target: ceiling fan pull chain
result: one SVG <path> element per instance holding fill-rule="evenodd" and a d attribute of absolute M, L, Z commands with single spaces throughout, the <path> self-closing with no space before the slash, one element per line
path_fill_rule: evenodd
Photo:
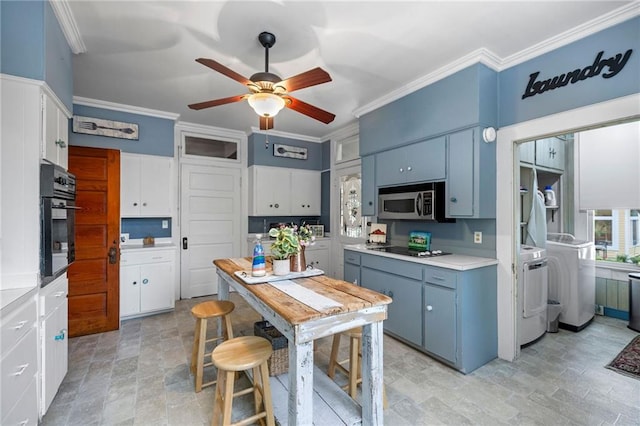
<path fill-rule="evenodd" d="M 268 149 L 269 145 L 268 134 L 268 128 L 265 132 L 265 149 Z"/>

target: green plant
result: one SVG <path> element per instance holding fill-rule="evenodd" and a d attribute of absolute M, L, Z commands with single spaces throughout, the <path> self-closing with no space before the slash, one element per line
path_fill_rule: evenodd
<path fill-rule="evenodd" d="M 271 254 L 273 259 L 280 260 L 288 259 L 290 256 L 298 253 L 300 249 L 300 243 L 297 235 L 293 228 L 282 224 L 279 228 L 272 228 L 269 232 L 269 236 L 275 239 L 271 245 Z"/>
<path fill-rule="evenodd" d="M 630 261 L 635 264 L 637 265 L 640 264 L 640 255 L 636 255 L 636 256 L 630 258 Z"/>
<path fill-rule="evenodd" d="M 304 224 L 298 228 L 295 226 L 293 227 L 294 231 L 297 235 L 301 246 L 307 246 L 315 244 L 315 237 L 312 232 L 310 227 L 308 224 Z"/>
<path fill-rule="evenodd" d="M 624 254 L 617 254 L 616 259 L 617 262 L 625 262 L 626 264 L 628 257 L 628 255 Z"/>

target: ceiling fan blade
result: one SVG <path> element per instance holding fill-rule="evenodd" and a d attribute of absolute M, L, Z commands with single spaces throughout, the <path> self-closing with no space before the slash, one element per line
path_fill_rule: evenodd
<path fill-rule="evenodd" d="M 227 67 L 218 62 L 211 59 L 203 58 L 197 58 L 196 61 L 220 73 L 241 83 L 247 85 L 252 83 L 249 79 L 239 74 Z"/>
<path fill-rule="evenodd" d="M 247 95 L 239 95 L 235 96 L 213 100 L 192 104 L 188 105 L 188 107 L 195 110 L 199 110 L 216 106 L 227 104 L 244 100 Z"/>
<path fill-rule="evenodd" d="M 279 86 L 284 88 L 286 92 L 290 92 L 312 86 L 328 82 L 332 80 L 329 74 L 321 68 L 318 67 L 302 73 L 279 82 L 273 85 L 277 87 Z"/>
<path fill-rule="evenodd" d="M 290 96 L 283 96 L 284 99 L 289 101 L 285 105 L 286 107 L 294 110 L 300 113 L 308 116 L 324 123 L 327 124 L 331 122 L 335 119 L 335 115 L 312 105 L 299 100 Z"/>
<path fill-rule="evenodd" d="M 274 124 L 274 120 L 273 117 L 264 117 L 260 116 L 260 130 L 267 130 L 272 129 Z"/>

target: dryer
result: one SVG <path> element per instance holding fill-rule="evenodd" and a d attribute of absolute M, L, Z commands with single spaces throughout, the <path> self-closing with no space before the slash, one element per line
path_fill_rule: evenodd
<path fill-rule="evenodd" d="M 519 260 L 518 298 L 519 310 L 519 344 L 523 345 L 531 342 L 541 337 L 546 332 L 547 324 L 548 282 L 548 271 L 546 250 L 541 248 L 521 244 Z"/>
<path fill-rule="evenodd" d="M 576 240 L 572 234 L 550 234 L 547 237 L 546 247 L 547 251 L 549 268 L 549 298 L 559 301 L 564 307 L 559 318 L 560 327 L 573 331 L 579 331 L 588 325 L 595 315 L 595 247 L 593 242 L 584 240 Z"/>

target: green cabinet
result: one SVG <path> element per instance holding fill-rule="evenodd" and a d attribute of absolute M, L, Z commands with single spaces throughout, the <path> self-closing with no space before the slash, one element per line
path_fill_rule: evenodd
<path fill-rule="evenodd" d="M 448 218 L 496 218 L 496 158 L 495 143 L 486 143 L 481 140 L 481 128 L 472 128 L 448 135 L 448 153 L 447 157 L 448 173 L 446 184 L 446 197 L 445 213 Z"/>
<path fill-rule="evenodd" d="M 376 155 L 376 185 L 380 187 L 438 180 L 443 180 L 446 176 L 446 141 L 445 136 L 429 140 L 383 152 Z"/>

